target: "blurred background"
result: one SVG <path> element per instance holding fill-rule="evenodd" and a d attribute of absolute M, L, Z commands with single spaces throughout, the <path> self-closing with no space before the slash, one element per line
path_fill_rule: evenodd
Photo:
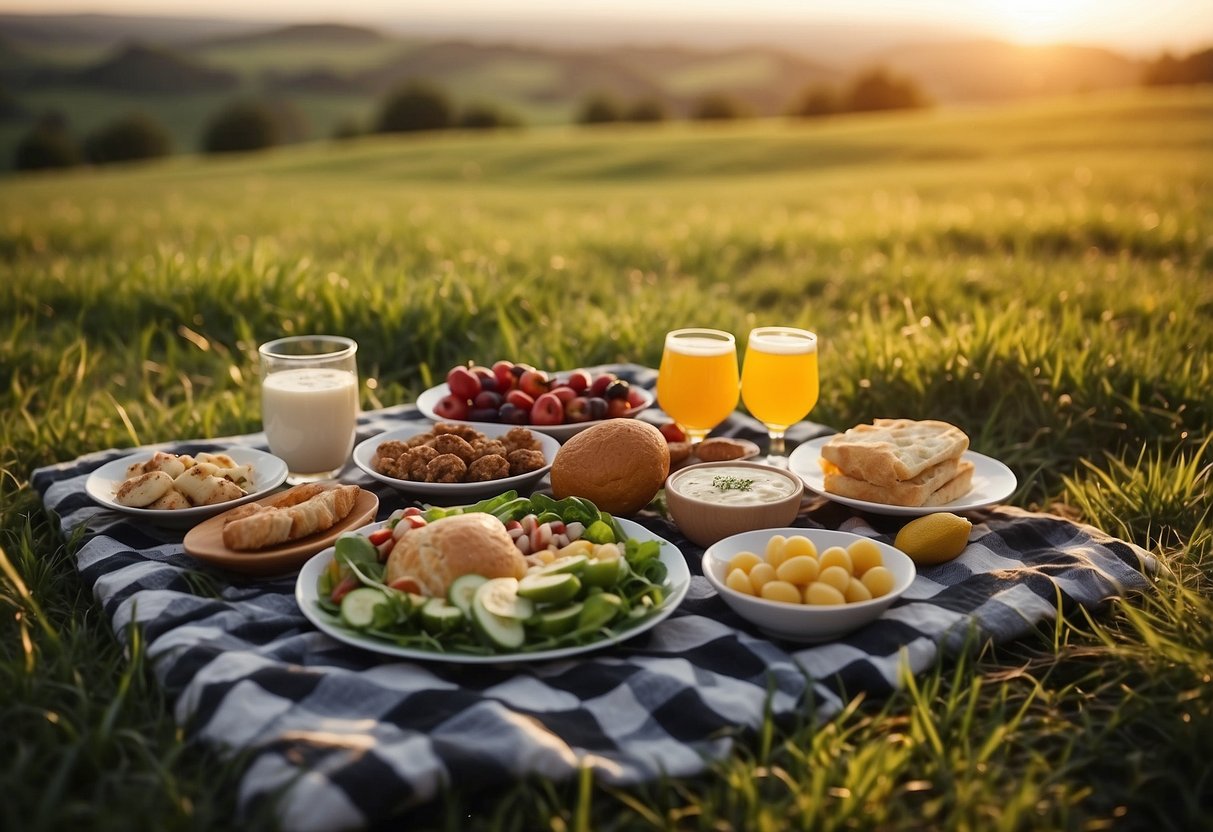
<path fill-rule="evenodd" d="M 226 153 L 308 141 L 340 141 L 371 133 L 541 128 L 555 125 L 765 118 L 812 119 L 859 111 L 987 106 L 1034 97 L 1089 94 L 1112 89 L 1197 84 L 1213 82 L 1213 5 L 1204 0 L 979 0 L 973 2 L 862 0 L 841 4 L 755 0 L 743 4 L 705 1 L 570 3 L 547 0 L 452 0 L 401 4 L 380 0 L 268 0 L 254 4 L 231 0 L 10 0 L 0 3 L 0 170 L 36 169 L 112 163 L 184 153 Z"/>

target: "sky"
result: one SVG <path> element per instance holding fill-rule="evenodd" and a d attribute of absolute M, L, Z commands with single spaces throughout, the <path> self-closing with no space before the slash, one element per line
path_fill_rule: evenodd
<path fill-rule="evenodd" d="M 335 20 L 353 23 L 418 20 L 467 20 L 569 17 L 692 20 L 698 23 L 735 20 L 755 21 L 912 23 L 985 33 L 1018 43 L 1035 44 L 1062 42 L 1112 46 L 1134 50 L 1198 47 L 1213 42 L 1213 0 L 847 0 L 841 3 L 830 0 L 535 0 L 260 0 L 254 4 L 245 0 L 0 0 L 0 10 L 16 12 L 99 12 L 201 17 L 228 17 L 291 21 Z"/>

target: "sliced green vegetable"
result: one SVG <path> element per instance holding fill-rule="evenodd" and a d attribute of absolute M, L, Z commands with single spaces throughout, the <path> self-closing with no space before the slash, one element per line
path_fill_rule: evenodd
<path fill-rule="evenodd" d="M 465 619 L 465 613 L 458 607 L 441 598 L 430 598 L 421 609 L 421 622 L 424 629 L 433 634 L 440 634 L 453 632 L 463 626 Z"/>
<path fill-rule="evenodd" d="M 513 651 L 521 647 L 525 641 L 526 632 L 522 620 L 498 615 L 487 609 L 484 603 L 482 588 L 473 597 L 471 617 L 477 632 L 488 644 L 501 650 Z"/>
<path fill-rule="evenodd" d="M 350 591 L 342 600 L 340 606 L 340 616 L 348 626 L 357 629 L 365 629 L 377 625 L 377 613 L 380 620 L 384 617 L 383 612 L 390 612 L 390 603 L 386 595 L 380 590 L 370 587 L 363 587 Z"/>
<path fill-rule="evenodd" d="M 578 629 L 593 631 L 600 629 L 608 624 L 623 611 L 624 606 L 621 598 L 613 593 L 602 592 L 591 595 L 587 597 L 579 614 L 578 621 Z"/>
<path fill-rule="evenodd" d="M 595 586 L 605 588 L 610 587 L 618 583 L 624 573 L 623 559 L 619 557 L 608 559 L 590 560 L 586 565 L 581 574 L 582 581 L 588 586 Z"/>
<path fill-rule="evenodd" d="M 559 604 L 572 600 L 580 591 L 582 582 L 575 574 L 566 573 L 532 574 L 526 576 L 519 581 L 516 593 L 521 597 L 539 603 Z"/>
<path fill-rule="evenodd" d="M 566 605 L 541 611 L 531 622 L 532 629 L 539 634 L 550 637 L 564 635 L 574 630 L 578 624 L 580 614 L 584 606 L 582 602 L 576 602 Z"/>
<path fill-rule="evenodd" d="M 483 576 L 474 574 L 467 574 L 457 578 L 452 582 L 448 592 L 447 600 L 466 615 L 470 615 L 472 601 L 476 591 L 483 584 L 489 580 Z"/>
<path fill-rule="evenodd" d="M 584 531 L 582 538 L 598 544 L 611 543 L 616 541 L 615 533 L 610 524 L 599 519 L 593 521 Z"/>
<path fill-rule="evenodd" d="M 540 575 L 566 573 L 580 574 L 589 562 L 589 557 L 579 554 L 560 557 L 541 567 L 537 571 L 530 573 Z"/>
<path fill-rule="evenodd" d="M 477 589 L 473 597 L 473 604 L 482 606 L 494 615 L 523 621 L 534 615 L 534 605 L 532 600 L 518 596 L 518 579 L 510 577 L 489 579 Z"/>

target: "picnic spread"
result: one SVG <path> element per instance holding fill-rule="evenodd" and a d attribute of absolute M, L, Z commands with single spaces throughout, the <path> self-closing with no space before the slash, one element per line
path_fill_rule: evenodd
<path fill-rule="evenodd" d="M 877 619 L 844 635 L 815 644 L 773 638 L 728 606 L 701 571 L 703 549 L 653 506 L 629 518 L 627 529 L 663 543 L 662 556 L 688 575 L 684 596 L 651 622 L 609 643 L 539 661 L 520 655 L 469 663 L 443 660 L 441 654 L 369 649 L 333 637 L 299 607 L 296 573 L 258 576 L 230 572 L 185 553 L 185 529 L 157 524 L 98 502 L 85 489 L 91 474 L 133 452 L 108 450 L 34 472 L 33 484 L 66 533 L 84 528 L 76 564 L 120 638 L 132 624 L 142 628 L 158 680 L 175 703 L 175 716 L 195 741 L 248 759 L 238 800 L 245 811 L 271 800 L 285 828 L 328 830 L 363 827 L 433 799 L 446 784 L 483 789 L 538 775 L 564 781 L 586 767 L 602 782 L 618 785 L 700 774 L 770 716 L 782 724 L 834 715 L 856 693 L 885 694 L 897 688 L 904 673 L 917 673 L 974 640 L 1001 643 L 1022 637 L 1063 610 L 1098 607 L 1114 597 L 1144 589 L 1156 564 L 1147 552 L 1088 526 L 995 503 L 964 511 L 972 526 L 962 555 L 937 566 L 919 566 L 912 581 Z M 849 533 L 891 545 L 906 517 L 806 492 L 790 527 Z M 133 449 L 179 455 L 230 451 L 233 469 L 267 448 L 265 433 Z M 378 521 L 423 501 L 350 461 L 337 477 L 378 497 Z M 430 424 L 431 416 L 411 403 L 360 415 L 357 441 Z M 711 435 L 761 443 L 768 439 L 765 425 L 735 410 Z M 804 420 L 786 431 L 789 445 L 809 448 L 835 432 Z M 643 392 L 655 387 L 657 372 L 635 364 L 605 368 Z M 634 418 L 659 425 L 662 412 L 648 407 Z M 538 494 L 551 490 L 547 476 L 529 483 Z"/>

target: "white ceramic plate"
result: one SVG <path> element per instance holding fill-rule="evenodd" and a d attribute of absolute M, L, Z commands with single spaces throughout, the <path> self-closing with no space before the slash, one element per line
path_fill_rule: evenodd
<path fill-rule="evenodd" d="M 546 463 L 544 467 L 525 474 L 491 481 L 471 483 L 429 483 L 399 479 L 382 474 L 374 469 L 373 464 L 376 450 L 381 443 L 390 440 L 406 440 L 419 434 L 428 433 L 433 429 L 433 423 L 419 423 L 414 425 L 376 435 L 358 444 L 352 453 L 355 465 L 370 476 L 401 491 L 447 502 L 489 496 L 513 489 L 526 494 L 550 469 L 560 445 L 556 439 L 527 426 L 540 444 Z M 502 436 L 517 426 L 491 423 L 468 423 L 464 423 L 490 438 Z"/>
<path fill-rule="evenodd" d="M 254 489 L 243 497 L 214 505 L 175 510 L 161 510 L 123 506 L 114 500 L 115 491 L 124 480 L 127 467 L 136 462 L 145 462 L 152 457 L 154 451 L 143 451 L 106 463 L 91 474 L 85 484 L 86 491 L 93 500 L 106 507 L 145 519 L 158 525 L 181 528 L 192 526 L 203 520 L 228 510 L 238 505 L 265 497 L 285 481 L 288 473 L 286 462 L 273 455 L 253 448 L 236 446 L 228 448 L 212 448 L 209 452 L 229 454 L 238 464 L 252 464 L 254 471 Z"/>
<path fill-rule="evenodd" d="M 912 560 L 900 550 L 878 541 L 872 541 L 880 549 L 884 565 L 894 575 L 894 586 L 889 594 L 871 600 L 836 606 L 812 606 L 778 602 L 743 594 L 725 586 L 727 562 L 743 550 L 762 555 L 770 538 L 775 535 L 802 535 L 813 541 L 819 553 L 831 546 L 847 547 L 863 537 L 840 531 L 793 528 L 780 528 L 746 532 L 723 539 L 706 550 L 702 562 L 702 572 L 724 601 L 738 614 L 768 634 L 788 641 L 814 643 L 836 639 L 880 617 L 889 606 L 909 588 L 917 573 Z"/>
<path fill-rule="evenodd" d="M 424 391 L 416 400 L 417 407 L 425 416 L 436 421 L 444 421 L 460 424 L 484 424 L 441 419 L 434 411 L 435 406 L 444 397 L 449 394 L 449 387 L 444 383 Z M 550 426 L 526 425 L 529 429 L 546 434 L 562 442 L 574 435 L 604 420 L 594 420 L 585 422 Z M 625 412 L 625 417 L 632 417 L 652 405 L 654 398 L 651 392 L 639 386 L 634 386 L 644 397 L 644 403 Z"/>
<path fill-rule="evenodd" d="M 831 437 L 827 436 L 815 439 L 798 446 L 789 457 L 790 468 L 801 477 L 808 489 L 835 502 L 872 513 L 896 516 L 918 516 L 943 511 L 954 512 L 972 510 L 997 503 L 1012 494 L 1017 486 L 1017 477 L 1003 462 L 972 451 L 966 451 L 961 458 L 971 461 L 975 467 L 970 491 L 953 502 L 936 506 L 909 507 L 870 502 L 838 495 L 825 491 L 824 474 L 820 465 L 820 449 Z"/>
<path fill-rule="evenodd" d="M 660 559 L 668 569 L 664 602 L 656 613 L 630 629 L 589 644 L 541 651 L 487 655 L 434 651 L 400 646 L 363 635 L 335 624 L 332 618 L 318 607 L 317 580 L 335 554 L 332 547 L 323 550 L 306 563 L 301 570 L 296 585 L 296 600 L 303 614 L 321 631 L 335 639 L 360 648 L 400 658 L 466 664 L 497 664 L 560 659 L 604 648 L 627 640 L 652 628 L 671 614 L 684 598 L 690 583 L 690 573 L 682 553 L 676 546 L 632 521 L 618 519 L 627 536 L 643 541 L 656 539 L 661 545 Z M 385 524 L 375 523 L 360 529 L 359 533 L 368 534 Z"/>

